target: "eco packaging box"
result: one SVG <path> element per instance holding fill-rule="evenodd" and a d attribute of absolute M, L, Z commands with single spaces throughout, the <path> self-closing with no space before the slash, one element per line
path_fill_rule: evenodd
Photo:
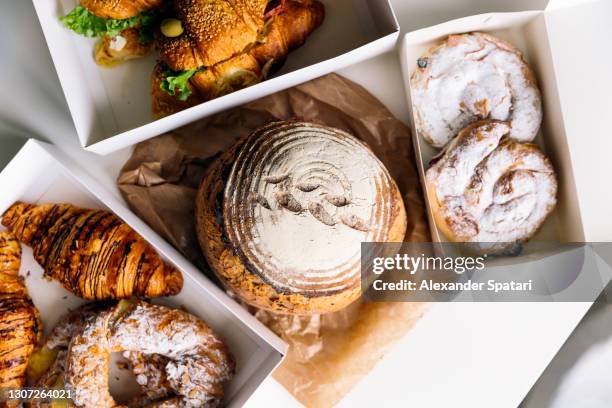
<path fill-rule="evenodd" d="M 490 33 L 516 46 L 522 53 L 535 74 L 542 94 L 544 118 L 540 131 L 535 141 L 551 159 L 557 174 L 559 186 L 557 207 L 531 242 L 578 242 L 612 240 L 612 235 L 605 207 L 597 198 L 603 190 L 612 195 L 612 189 L 592 177 L 606 167 L 612 171 L 610 161 L 603 159 L 601 151 L 608 151 L 609 139 L 601 125 L 612 110 L 611 106 L 601 89 L 612 89 L 612 81 L 605 68 L 612 69 L 612 53 L 605 51 L 604 34 L 610 32 L 609 19 L 612 14 L 612 4 L 605 0 L 592 0 L 565 2 L 552 0 L 545 10 L 510 13 L 492 13 L 462 18 L 406 34 L 400 43 L 400 57 L 410 113 L 410 122 L 420 176 L 425 196 L 429 196 L 424 180 L 430 161 L 439 151 L 430 146 L 419 133 L 416 127 L 410 79 L 417 67 L 418 58 L 450 35 L 474 32 Z M 428 202 L 428 214 L 433 242 L 448 242 L 435 223 Z M 593 68 L 586 67 L 586 55 Z M 601 157 L 600 162 L 589 159 Z M 529 242 L 524 249 L 529 253 Z M 590 68 L 594 75 L 588 74 Z"/>
<path fill-rule="evenodd" d="M 240 408 L 280 362 L 287 349 L 287 345 L 193 266 L 122 204 L 54 146 L 30 139 L 0 174 L 0 214 L 18 200 L 30 203 L 67 203 L 88 208 L 97 208 L 112 211 L 145 239 L 166 259 L 182 272 L 184 280 L 183 289 L 177 296 L 152 299 L 153 303 L 159 303 L 178 308 L 183 308 L 204 320 L 224 340 L 237 362 L 237 373 L 225 388 L 225 405 Z M 30 295 L 41 314 L 45 335 L 49 332 L 63 315 L 84 302 L 65 289 L 57 282 L 46 279 L 41 268 L 33 258 L 31 249 L 22 244 L 23 254 L 20 274 L 24 276 Z M 117 398 L 133 396 L 135 383 L 129 380 L 129 372 L 122 370 L 115 364 L 111 364 L 110 389 Z"/>
<path fill-rule="evenodd" d="M 322 25 L 309 37 L 304 45 L 290 54 L 281 70 L 271 78 L 263 82 L 166 117 L 155 120 L 151 113 L 151 76 L 155 62 L 155 52 L 145 58 L 134 60 L 113 68 L 102 68 L 96 64 L 92 56 L 94 40 L 77 35 L 63 26 L 58 18 L 69 12 L 76 4 L 75 0 L 32 0 L 40 22 L 82 146 L 89 151 L 104 155 L 135 144 L 196 120 L 329 73 L 393 49 L 399 36 L 399 27 L 393 11 L 388 0 L 322 0 L 326 9 L 326 17 Z"/>

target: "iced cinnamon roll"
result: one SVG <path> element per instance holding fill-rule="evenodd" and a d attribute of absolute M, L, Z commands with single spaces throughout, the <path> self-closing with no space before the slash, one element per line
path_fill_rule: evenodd
<path fill-rule="evenodd" d="M 462 128 L 475 121 L 489 119 L 508 121 L 511 126 L 509 137 L 522 142 L 530 142 L 535 138 L 542 121 L 542 106 L 541 95 L 534 75 L 520 51 L 510 44 L 489 34 L 479 33 L 470 33 L 459 35 L 451 35 L 441 44 L 431 49 L 417 61 L 417 68 L 411 77 L 411 95 L 415 113 L 417 130 L 426 141 L 435 147 L 442 147 L 452 139 Z"/>
<path fill-rule="evenodd" d="M 197 197 L 196 208 L 197 231 L 201 247 L 211 267 L 228 288 L 249 304 L 272 311 L 300 314 L 329 312 L 343 308 L 360 296 L 360 256 L 361 242 L 402 241 L 406 231 L 406 215 L 400 192 L 384 166 L 364 144 L 344 131 L 304 122 L 275 122 L 255 131 L 221 156 L 209 169 L 201 184 Z"/>
<path fill-rule="evenodd" d="M 500 243 L 509 245 L 526 241 L 535 234 L 556 205 L 557 182 L 555 172 L 549 159 L 536 145 L 519 143 L 510 138 L 511 128 L 509 123 L 496 121 L 481 121 L 473 124 L 462 130 L 451 142 L 443 155 L 426 173 L 426 182 L 430 205 L 437 226 L 449 240 L 457 242 Z"/>

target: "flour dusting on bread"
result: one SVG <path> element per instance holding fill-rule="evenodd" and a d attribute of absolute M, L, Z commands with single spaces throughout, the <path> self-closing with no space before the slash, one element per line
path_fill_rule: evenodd
<path fill-rule="evenodd" d="M 388 230 L 394 218 L 393 210 L 398 204 L 396 187 L 385 168 L 366 146 L 350 135 L 342 131 L 308 123 L 292 122 L 280 122 L 268 125 L 248 138 L 234 164 L 225 189 L 224 216 L 226 230 L 230 240 L 248 261 L 251 268 L 261 274 L 267 282 L 280 289 L 296 293 L 316 290 L 321 293 L 339 291 L 355 285 L 359 278 L 361 242 L 389 240 Z M 270 207 L 254 204 L 248 197 L 263 197 Z"/>

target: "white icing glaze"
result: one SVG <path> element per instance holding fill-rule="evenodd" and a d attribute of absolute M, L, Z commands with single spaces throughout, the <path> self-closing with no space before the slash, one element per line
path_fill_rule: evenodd
<path fill-rule="evenodd" d="M 449 145 L 445 153 L 425 174 L 428 187 L 433 188 L 440 212 L 456 241 L 494 243 L 510 243 L 527 239 L 532 236 L 555 206 L 557 186 L 554 170 L 545 155 L 534 145 L 521 144 L 505 137 L 510 131 L 510 126 L 505 122 L 485 121 L 474 124 L 462 131 Z"/>
<path fill-rule="evenodd" d="M 322 294 L 352 287 L 359 279 L 360 243 L 366 241 L 387 241 L 395 190 L 395 186 L 385 168 L 369 149 L 352 136 L 339 130 L 301 122 L 281 122 L 271 124 L 251 135 L 243 145 L 233 165 L 224 191 L 224 222 L 225 230 L 233 246 L 246 261 L 248 268 L 277 289 L 293 293 L 313 293 Z"/>
<path fill-rule="evenodd" d="M 541 96 L 533 74 L 518 50 L 506 43 L 492 36 L 481 33 L 452 35 L 441 45 L 431 50 L 428 55 L 419 59 L 419 64 L 411 79 L 411 93 L 419 132 L 433 147 L 442 147 L 462 129 L 472 122 L 483 119 L 493 119 L 511 122 L 510 137 L 518 141 L 526 142 L 534 139 L 540 127 L 542 119 L 542 107 Z"/>

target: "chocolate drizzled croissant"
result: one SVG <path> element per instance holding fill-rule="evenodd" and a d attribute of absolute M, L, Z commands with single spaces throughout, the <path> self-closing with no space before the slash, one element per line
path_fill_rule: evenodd
<path fill-rule="evenodd" d="M 34 257 L 43 268 L 47 276 L 59 281 L 66 289 L 85 299 L 115 299 L 128 298 L 133 296 L 152 297 L 175 295 L 181 290 L 183 281 L 181 273 L 173 267 L 164 262 L 150 245 L 126 224 L 113 214 L 102 210 L 83 209 L 67 204 L 56 204 L 34 205 L 17 202 L 6 211 L 2 219 L 2 224 L 11 230 L 18 239 L 33 249 Z"/>
<path fill-rule="evenodd" d="M 18 274 L 21 260 L 21 249 L 16 238 L 10 232 L 0 232 L 0 390 L 7 388 L 19 388 L 25 386 L 25 375 L 29 358 L 39 340 L 42 330 L 39 314 L 28 295 L 26 287 L 22 279 Z M 15 401 L 11 402 L 0 403 L 0 407 L 15 407 L 20 404 Z"/>

